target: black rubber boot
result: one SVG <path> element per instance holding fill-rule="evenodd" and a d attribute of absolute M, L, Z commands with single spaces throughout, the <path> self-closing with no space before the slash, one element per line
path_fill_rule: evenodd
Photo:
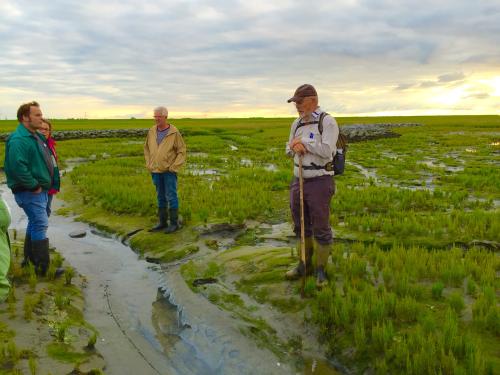
<path fill-rule="evenodd" d="M 167 224 L 168 218 L 167 209 L 165 208 L 159 208 L 158 211 L 158 215 L 159 223 L 154 227 L 149 230 L 149 232 L 153 232 L 160 231 L 166 228 L 167 228 Z"/>
<path fill-rule="evenodd" d="M 56 279 L 57 278 L 61 276 L 65 273 L 65 269 L 61 267 L 60 268 L 56 268 L 54 275 Z"/>
<path fill-rule="evenodd" d="M 314 245 L 312 237 L 305 237 L 305 251 L 306 265 L 301 259 L 298 265 L 294 268 L 288 271 L 285 275 L 286 279 L 291 280 L 296 280 L 303 276 L 305 271 L 307 276 L 313 274 L 312 257 L 314 249 Z M 297 246 L 300 255 L 300 241 Z"/>
<path fill-rule="evenodd" d="M 176 231 L 181 228 L 180 227 L 178 221 L 178 209 L 176 208 L 174 209 L 170 209 L 169 211 L 170 221 L 170 225 L 165 229 L 165 233 L 170 234 L 168 233 L 172 233 Z"/>
<path fill-rule="evenodd" d="M 44 276 L 46 275 L 49 265 L 50 261 L 49 250 L 49 243 L 48 238 L 41 240 L 32 241 L 32 247 L 33 255 L 35 260 L 34 264 L 36 270 L 39 275 Z"/>
<path fill-rule="evenodd" d="M 32 245 L 31 236 L 28 234 L 26 234 L 24 242 L 24 258 L 21 264 L 21 267 L 25 268 L 28 264 L 30 262 L 34 264 L 34 260 L 32 250 Z"/>

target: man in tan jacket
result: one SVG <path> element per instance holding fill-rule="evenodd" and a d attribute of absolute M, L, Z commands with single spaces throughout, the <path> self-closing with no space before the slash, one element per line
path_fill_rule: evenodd
<path fill-rule="evenodd" d="M 153 182 L 156 188 L 158 204 L 158 213 L 159 223 L 149 231 L 159 231 L 165 228 L 165 233 L 172 233 L 179 229 L 178 216 L 177 173 L 186 161 L 186 146 L 180 133 L 177 128 L 167 122 L 168 114 L 167 108 L 163 107 L 156 107 L 154 113 L 155 125 L 150 128 L 144 145 L 144 151 L 146 166 L 152 175 Z M 170 225 L 168 225 L 168 219 L 170 215 Z"/>

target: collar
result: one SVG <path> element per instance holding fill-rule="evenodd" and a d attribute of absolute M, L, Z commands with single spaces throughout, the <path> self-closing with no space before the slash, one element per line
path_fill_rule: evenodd
<path fill-rule="evenodd" d="M 29 137 L 34 137 L 34 134 L 29 131 L 24 124 L 20 123 L 19 124 L 16 130 L 20 136 Z"/>
<path fill-rule="evenodd" d="M 320 118 L 319 117 L 323 111 L 322 110 L 319 106 L 318 106 L 315 111 L 311 114 L 314 119 Z"/>
<path fill-rule="evenodd" d="M 178 130 L 174 125 L 170 124 L 169 128 L 166 129 L 169 129 L 168 134 L 169 135 L 173 134 L 178 132 Z M 155 123 L 152 128 L 154 129 L 155 133 L 159 132 L 158 131 L 158 129 Z"/>
<path fill-rule="evenodd" d="M 311 117 L 307 119 L 307 121 L 303 118 L 299 118 L 299 122 L 301 123 L 305 121 L 306 122 L 311 121 L 315 121 L 319 119 L 319 117 L 323 111 L 322 110 L 319 106 L 318 106 L 315 111 L 311 113 Z"/>

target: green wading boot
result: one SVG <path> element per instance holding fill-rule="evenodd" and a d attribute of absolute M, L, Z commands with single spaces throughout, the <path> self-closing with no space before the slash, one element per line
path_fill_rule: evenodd
<path fill-rule="evenodd" d="M 170 220 L 170 225 L 165 229 L 164 233 L 168 234 L 171 233 L 172 233 L 180 229 L 180 226 L 178 220 L 178 210 L 176 207 L 175 209 L 171 209 L 169 210 Z"/>
<path fill-rule="evenodd" d="M 322 244 L 317 244 L 316 259 L 316 287 L 321 288 L 328 285 L 328 280 L 326 272 L 326 268 L 331 249 L 331 244 L 324 245 Z"/>
<path fill-rule="evenodd" d="M 312 237 L 305 237 L 305 254 L 306 262 L 304 266 L 304 261 L 300 260 L 298 265 L 294 268 L 288 271 L 285 275 L 286 279 L 291 280 L 296 280 L 300 278 L 304 275 L 304 267 L 307 275 L 311 275 L 313 272 L 312 261 L 312 257 L 314 249 L 314 243 Z M 300 255 L 300 240 L 297 245 L 298 252 Z"/>
<path fill-rule="evenodd" d="M 167 224 L 168 218 L 167 209 L 165 208 L 159 208 L 158 211 L 158 215 L 159 223 L 154 227 L 149 230 L 149 232 L 153 232 L 160 231 L 166 228 L 167 228 Z"/>

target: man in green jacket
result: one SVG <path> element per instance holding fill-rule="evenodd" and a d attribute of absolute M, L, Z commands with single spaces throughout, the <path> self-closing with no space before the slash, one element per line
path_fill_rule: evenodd
<path fill-rule="evenodd" d="M 9 137 L 6 143 L 4 168 L 7 178 L 7 185 L 13 192 L 16 202 L 24 211 L 28 218 L 24 248 L 25 262 L 31 261 L 40 274 L 45 275 L 50 262 L 49 251 L 49 245 L 46 233 L 48 226 L 48 218 L 46 209 L 48 197 L 47 193 L 53 183 L 54 173 L 54 166 L 50 151 L 47 146 L 45 138 L 38 131 L 42 126 L 42 112 L 37 102 L 30 102 L 20 106 L 17 113 L 19 124 L 16 130 Z"/>

